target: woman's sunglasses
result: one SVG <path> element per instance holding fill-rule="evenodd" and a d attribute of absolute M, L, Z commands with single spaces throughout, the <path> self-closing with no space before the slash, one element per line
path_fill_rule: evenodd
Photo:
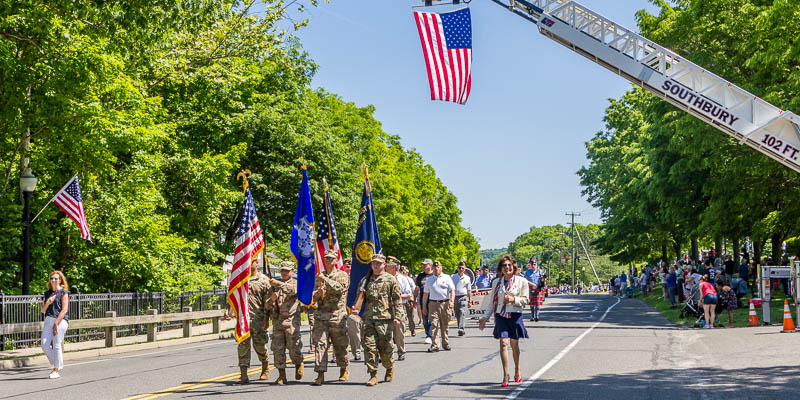
<path fill-rule="evenodd" d="M 57 277 L 52 277 L 51 276 L 50 281 L 57 281 L 61 278 Z"/>
<path fill-rule="evenodd" d="M 504 263 L 506 264 L 501 264 L 502 267 L 508 267 L 513 265 L 509 263 Z"/>

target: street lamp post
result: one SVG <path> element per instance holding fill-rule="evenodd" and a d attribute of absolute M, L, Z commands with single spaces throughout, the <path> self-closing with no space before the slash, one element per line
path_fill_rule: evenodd
<path fill-rule="evenodd" d="M 23 197 L 24 206 L 23 211 L 23 255 L 22 266 L 23 272 L 22 295 L 29 295 L 29 289 L 31 277 L 30 262 L 30 202 L 32 194 L 36 187 L 37 179 L 32 173 L 30 168 L 26 168 L 23 174 L 20 178 L 20 187 Z"/>

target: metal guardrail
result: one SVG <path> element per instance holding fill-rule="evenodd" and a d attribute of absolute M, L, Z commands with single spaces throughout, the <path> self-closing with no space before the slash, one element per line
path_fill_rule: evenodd
<path fill-rule="evenodd" d="M 149 309 L 155 309 L 159 315 L 179 312 L 187 307 L 200 311 L 213 309 L 216 304 L 223 309 L 227 307 L 225 297 L 228 291 L 224 288 L 207 290 L 186 291 L 170 296 L 163 292 L 105 293 L 83 294 L 79 292 L 70 295 L 69 317 L 70 321 L 104 318 L 107 312 L 114 311 L 118 317 L 145 315 Z M 40 311 L 43 295 L 6 295 L 0 292 L 0 325 L 39 322 L 45 320 Z M 4 334 L 0 333 L 0 351 L 12 349 L 39 346 L 41 334 L 33 332 L 22 333 Z M 83 328 L 71 323 L 65 339 L 69 343 L 98 339 L 104 337 L 104 330 L 97 328 Z M 117 336 L 128 336 L 142 334 L 146 327 L 140 323 L 120 327 L 116 330 Z M 182 322 L 171 321 L 159 323 L 157 327 L 158 331 L 181 328 Z"/>
<path fill-rule="evenodd" d="M 192 321 L 202 319 L 212 319 L 212 333 L 220 333 L 220 327 L 219 319 L 225 314 L 218 304 L 212 310 L 198 311 L 193 312 L 191 307 L 185 307 L 182 313 L 158 314 L 156 309 L 151 309 L 144 315 L 121 317 L 117 317 L 115 311 L 108 311 L 103 318 L 84 319 L 74 320 L 69 322 L 71 329 L 103 329 L 107 347 L 116 346 L 117 328 L 133 325 L 145 325 L 147 332 L 147 342 L 157 341 L 157 324 L 162 323 L 180 321 L 183 328 L 183 337 L 191 337 Z M 24 333 L 37 334 L 42 331 L 44 322 L 26 322 L 28 323 L 4 324 L 0 325 L 0 335 L 26 334 Z"/>

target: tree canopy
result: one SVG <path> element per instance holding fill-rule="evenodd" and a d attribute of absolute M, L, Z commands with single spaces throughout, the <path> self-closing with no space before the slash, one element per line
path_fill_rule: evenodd
<path fill-rule="evenodd" d="M 800 181 L 798 174 L 763 155 L 738 143 L 705 123 L 638 88 L 634 88 L 619 99 L 611 99 L 604 118 L 605 128 L 586 143 L 588 164 L 578 172 L 587 198 L 601 210 L 605 225 L 595 244 L 619 262 L 680 257 L 689 246 L 696 255 L 698 244 L 714 245 L 719 251 L 725 237 L 736 247 L 747 235 L 753 239 L 757 258 L 768 246 L 774 259 L 780 257 L 781 242 L 796 232 L 800 219 Z M 657 16 L 640 10 L 637 15 L 642 35 L 680 54 L 782 109 L 800 111 L 800 27 L 793 23 L 800 14 L 800 4 L 787 0 L 766 1 L 746 0 L 681 0 L 672 2 L 654 1 L 661 9 Z M 733 253 L 738 257 L 738 247 Z"/>
<path fill-rule="evenodd" d="M 288 243 L 300 181 L 299 165 L 308 164 L 315 210 L 321 205 L 323 176 L 328 180 L 341 247 L 347 255 L 352 247 L 363 180 L 359 167 L 364 162 L 370 167 L 377 216 L 385 252 L 411 264 L 431 256 L 453 266 L 464 257 L 474 266 L 480 258 L 477 240 L 462 225 L 457 200 L 416 150 L 403 148 L 398 137 L 385 132 L 373 115 L 373 106 L 360 107 L 322 89 L 311 89 L 311 80 L 317 67 L 290 31 L 282 28 L 291 19 L 299 29 L 305 23 L 282 1 L 268 0 L 265 12 L 249 12 L 254 0 L 132 0 L 123 2 L 0 0 L 0 122 L 4 127 L 0 141 L 0 288 L 15 293 L 21 281 L 21 201 L 17 181 L 28 165 L 40 180 L 31 203 L 36 213 L 74 173 L 79 177 L 93 243 L 81 241 L 76 225 L 51 204 L 32 225 L 32 292 L 42 289 L 49 269 L 63 269 L 73 287 L 83 291 L 186 290 L 220 285 L 224 255 L 230 254 L 242 201 L 241 185 L 234 178 L 242 168 L 253 171 L 249 179 L 268 251 L 288 260 Z"/>

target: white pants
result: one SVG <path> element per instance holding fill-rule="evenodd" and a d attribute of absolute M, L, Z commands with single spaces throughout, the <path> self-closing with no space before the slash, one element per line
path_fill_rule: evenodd
<path fill-rule="evenodd" d="M 68 323 L 66 320 L 62 320 L 58 325 L 57 334 L 53 335 L 53 328 L 56 318 L 50 317 L 45 318 L 41 340 L 42 348 L 50 363 L 53 367 L 59 370 L 63 369 L 63 356 L 62 345 L 64 341 L 64 337 L 68 327 Z"/>

